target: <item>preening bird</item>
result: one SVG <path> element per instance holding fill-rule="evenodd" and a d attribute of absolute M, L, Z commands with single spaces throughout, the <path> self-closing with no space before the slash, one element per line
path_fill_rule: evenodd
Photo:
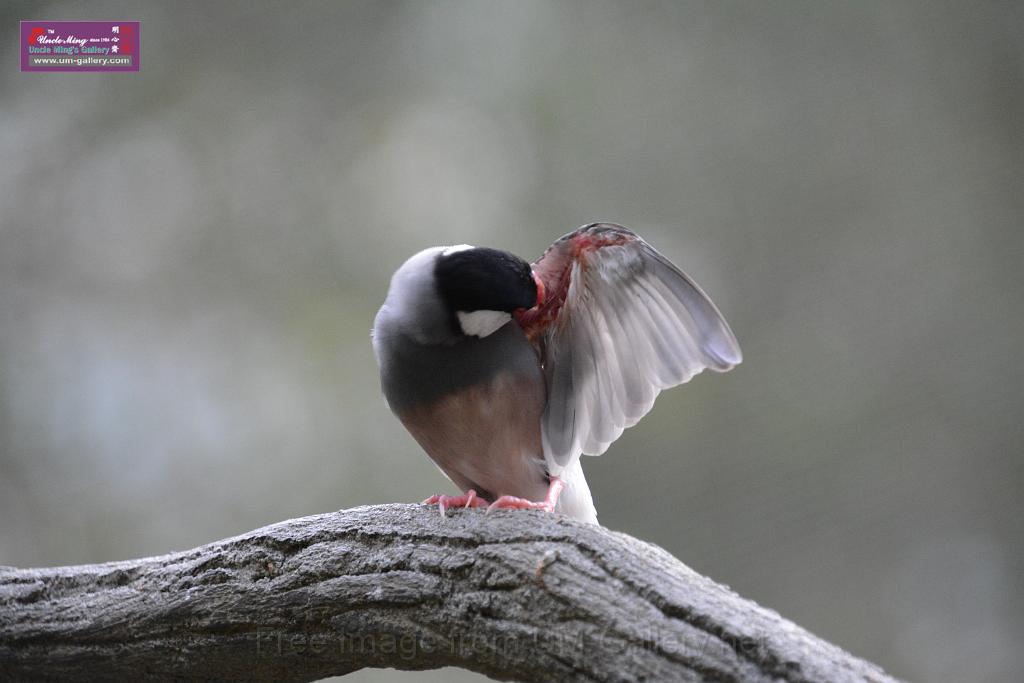
<path fill-rule="evenodd" d="M 532 265 L 509 252 L 467 245 L 428 248 L 410 257 L 393 275 L 387 296 L 375 319 L 372 338 L 384 395 L 390 407 L 442 472 L 466 493 L 433 496 L 424 502 L 439 505 L 441 513 L 453 506 L 553 510 L 596 524 L 596 512 L 580 461 L 581 454 L 598 455 L 649 411 L 660 391 L 686 382 L 704 369 L 725 372 L 741 361 L 740 347 L 721 313 L 695 282 L 635 233 L 616 224 L 594 223 L 561 237 Z"/>

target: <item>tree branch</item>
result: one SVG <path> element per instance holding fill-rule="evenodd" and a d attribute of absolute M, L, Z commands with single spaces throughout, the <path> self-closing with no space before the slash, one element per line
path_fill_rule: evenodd
<path fill-rule="evenodd" d="M 308 681 L 374 666 L 418 670 L 454 665 L 501 679 L 541 681 L 597 680 L 812 681 L 893 681 L 885 673 L 687 568 L 661 549 L 628 536 L 554 515 L 529 511 L 502 512 L 487 516 L 480 510 L 456 510 L 442 520 L 435 509 L 417 505 L 388 505 L 359 508 L 287 521 L 184 552 L 124 562 L 41 569 L 0 568 L 0 680 L 199 680 Z"/>

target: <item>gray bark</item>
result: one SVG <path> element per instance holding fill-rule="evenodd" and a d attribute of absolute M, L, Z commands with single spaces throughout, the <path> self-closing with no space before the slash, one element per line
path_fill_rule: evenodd
<path fill-rule="evenodd" d="M 308 681 L 370 667 L 418 670 L 453 665 L 505 680 L 554 681 L 588 680 L 777 681 L 893 681 L 884 672 L 687 568 L 660 548 L 619 533 L 541 512 L 456 510 L 443 520 L 435 509 L 417 505 L 386 505 L 359 508 L 287 521 L 187 551 L 131 561 L 41 569 L 0 568 L 0 678 L 19 680 L 205 680 Z"/>

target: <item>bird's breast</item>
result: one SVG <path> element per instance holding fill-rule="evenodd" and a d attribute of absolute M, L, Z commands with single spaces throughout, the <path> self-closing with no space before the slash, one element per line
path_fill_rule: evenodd
<path fill-rule="evenodd" d="M 393 410 L 435 463 L 458 485 L 494 495 L 542 496 L 546 486 L 540 430 L 540 422 L 545 403 L 544 379 L 537 355 L 517 325 L 512 323 L 486 338 L 469 338 L 455 345 L 430 347 L 390 344 L 381 363 L 384 393 Z"/>
<path fill-rule="evenodd" d="M 543 388 L 543 376 L 538 355 L 517 324 L 512 321 L 496 332 L 484 338 L 466 337 L 456 343 L 448 345 L 422 345 L 402 336 L 393 336 L 377 346 L 383 392 L 393 411 L 399 413 L 433 403 L 459 392 L 483 388 L 497 382 L 507 381 L 503 377 L 522 378 L 531 383 L 537 383 Z"/>
<path fill-rule="evenodd" d="M 540 428 L 540 420 L 544 405 L 543 384 L 533 377 L 511 373 L 500 373 L 485 383 L 466 387 L 399 413 L 402 422 L 439 468 L 461 488 L 474 488 L 487 498 L 506 494 L 536 499 L 544 495 L 546 483 Z"/>

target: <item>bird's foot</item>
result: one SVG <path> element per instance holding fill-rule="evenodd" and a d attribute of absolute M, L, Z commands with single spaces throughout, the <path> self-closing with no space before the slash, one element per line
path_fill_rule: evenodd
<path fill-rule="evenodd" d="M 501 496 L 486 509 L 488 514 L 496 509 L 533 509 L 553 512 L 559 496 L 565 484 L 560 477 L 552 476 L 546 498 L 542 501 L 533 501 L 515 496 L 505 495 Z"/>
<path fill-rule="evenodd" d="M 422 504 L 432 505 L 437 504 L 442 517 L 446 517 L 445 513 L 446 509 L 459 507 L 464 508 L 469 508 L 484 507 L 488 505 L 488 501 L 478 496 L 474 489 L 469 489 L 465 494 L 457 496 L 441 495 L 433 495 L 422 502 Z"/>

